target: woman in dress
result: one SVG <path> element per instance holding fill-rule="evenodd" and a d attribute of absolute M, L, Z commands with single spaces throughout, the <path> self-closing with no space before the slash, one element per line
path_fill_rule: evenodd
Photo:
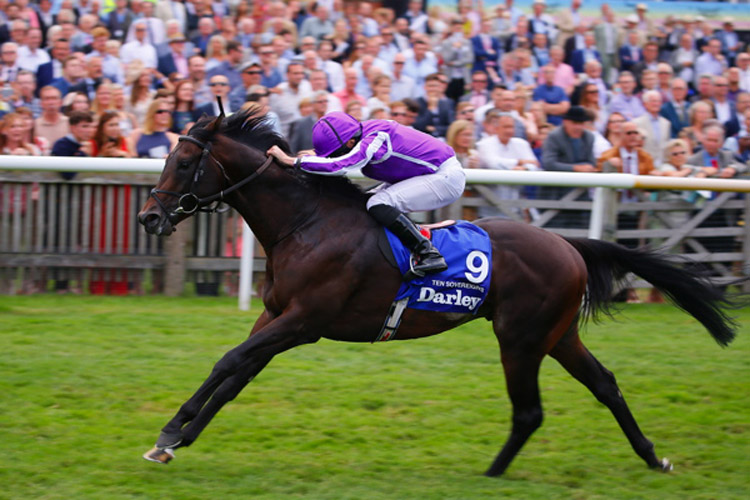
<path fill-rule="evenodd" d="M 43 153 L 40 148 L 34 144 L 26 141 L 27 129 L 24 117 L 17 113 L 10 113 L 5 115 L 0 123 L 0 154 L 9 155 L 39 156 Z"/>
<path fill-rule="evenodd" d="M 120 127 L 123 135 L 129 135 L 140 126 L 139 125 L 134 115 L 131 113 L 125 110 L 126 100 L 124 88 L 118 84 L 111 84 L 112 96 L 112 110 L 117 111 L 120 118 Z"/>
<path fill-rule="evenodd" d="M 599 93 L 600 93 L 599 87 L 593 81 L 585 84 L 581 92 L 580 101 L 580 106 L 584 107 L 586 110 L 594 113 L 596 117 L 594 124 L 595 129 L 601 133 L 605 133 L 608 122 L 608 115 L 605 109 L 600 107 Z"/>
<path fill-rule="evenodd" d="M 134 115 L 137 123 L 141 124 L 143 123 L 147 112 L 153 100 L 154 91 L 152 89 L 152 74 L 150 69 L 145 69 L 139 72 L 133 81 L 130 90 L 130 97 L 127 102 L 126 110 Z"/>

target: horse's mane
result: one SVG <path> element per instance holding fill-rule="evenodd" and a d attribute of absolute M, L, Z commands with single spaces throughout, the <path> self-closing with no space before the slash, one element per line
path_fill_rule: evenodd
<path fill-rule="evenodd" d="M 254 109 L 246 109 L 237 112 L 228 117 L 223 118 L 216 130 L 210 126 L 217 119 L 204 116 L 190 129 L 188 134 L 205 143 L 210 140 L 214 134 L 218 133 L 258 151 L 265 156 L 265 152 L 273 146 L 277 146 L 288 154 L 292 154 L 289 144 L 283 136 L 276 132 L 266 115 L 259 115 Z M 343 176 L 326 176 L 309 174 L 297 169 L 288 169 L 289 173 L 301 183 L 318 189 L 324 194 L 332 197 L 341 198 L 364 204 L 369 195 L 363 192 L 361 188 Z"/>

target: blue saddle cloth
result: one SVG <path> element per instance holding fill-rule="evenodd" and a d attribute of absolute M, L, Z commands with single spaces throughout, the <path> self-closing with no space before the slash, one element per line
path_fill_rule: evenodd
<path fill-rule="evenodd" d="M 492 273 L 492 256 L 491 245 L 488 234 L 482 229 L 466 221 L 459 221 L 454 225 L 444 228 L 432 230 L 432 241 L 445 258 L 449 267 L 446 271 L 403 282 L 396 296 L 396 301 L 409 297 L 407 307 L 417 309 L 444 312 L 475 313 L 484 301 L 488 292 Z M 400 271 L 404 276 L 409 270 L 410 252 L 394 234 L 385 230 L 388 240 Z"/>

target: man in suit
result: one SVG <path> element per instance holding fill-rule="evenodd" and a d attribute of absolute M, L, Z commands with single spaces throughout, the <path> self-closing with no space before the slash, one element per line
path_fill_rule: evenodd
<path fill-rule="evenodd" d="M 645 139 L 643 148 L 652 158 L 656 165 L 661 165 L 663 161 L 663 152 L 664 148 L 671 137 L 671 123 L 659 114 L 662 104 L 662 100 L 661 93 L 657 90 L 649 90 L 643 94 L 643 102 L 646 113 L 632 121 L 645 133 Z"/>
<path fill-rule="evenodd" d="M 647 69 L 657 72 L 659 63 L 658 59 L 659 49 L 658 43 L 654 42 L 647 42 L 643 47 L 642 52 L 642 59 L 632 65 L 630 70 L 634 75 L 638 81 L 640 81 L 642 73 Z"/>
<path fill-rule="evenodd" d="M 584 48 L 574 50 L 571 56 L 571 60 L 570 64 L 577 75 L 578 74 L 583 73 L 586 62 L 594 60 L 601 63 L 601 55 L 595 47 L 595 40 L 593 32 L 586 32 L 584 35 Z"/>
<path fill-rule="evenodd" d="M 748 169 L 747 165 L 737 161 L 732 152 L 728 150 L 721 149 L 724 142 L 724 129 L 718 125 L 707 127 L 704 131 L 704 137 L 701 144 L 702 149 L 687 159 L 689 165 L 717 168 L 717 172 L 712 175 L 722 178 L 731 178 L 735 177 L 739 174 L 745 173 Z"/>
<path fill-rule="evenodd" d="M 641 61 L 643 58 L 639 43 L 639 35 L 637 31 L 629 31 L 627 34 L 627 43 L 619 48 L 618 54 L 620 62 L 619 70 L 622 72 L 625 71 L 630 71 L 633 65 Z"/>
<path fill-rule="evenodd" d="M 728 80 L 724 75 L 718 76 L 714 79 L 714 94 L 713 103 L 715 115 L 719 122 L 725 125 L 731 121 L 737 121 L 737 112 L 734 103 L 728 99 L 728 95 L 729 87 Z"/>
<path fill-rule="evenodd" d="M 564 45 L 573 34 L 576 26 L 581 25 L 583 20 L 579 11 L 583 0 L 572 0 L 571 3 L 570 8 L 561 10 L 557 15 L 557 21 L 559 32 L 557 42 L 558 45 Z"/>
<path fill-rule="evenodd" d="M 63 62 L 70 54 L 70 43 L 67 39 L 59 38 L 53 44 L 51 51 L 52 58 L 50 62 L 39 65 L 37 72 L 37 92 L 43 87 L 50 84 L 54 80 L 62 77 L 63 71 Z"/>
<path fill-rule="evenodd" d="M 64 61 L 63 68 L 63 77 L 54 80 L 49 84 L 58 89 L 63 97 L 68 94 L 74 86 L 81 82 L 84 76 L 84 70 L 79 58 L 71 55 Z"/>
<path fill-rule="evenodd" d="M 472 71 L 485 71 L 492 76 L 490 72 L 497 72 L 499 56 L 501 52 L 501 48 L 499 40 L 491 35 L 492 25 L 491 19 L 484 19 L 481 24 L 480 32 L 471 39 L 472 48 L 474 59 Z"/>
<path fill-rule="evenodd" d="M 436 137 L 445 137 L 448 128 L 454 119 L 454 106 L 453 101 L 444 96 L 443 89 L 439 74 L 434 73 L 425 77 L 425 97 L 421 97 L 417 99 L 420 107 L 419 113 L 416 121 L 414 125 L 416 129 Z"/>
<path fill-rule="evenodd" d="M 454 17 L 451 21 L 451 35 L 443 41 L 441 48 L 442 57 L 444 62 L 444 71 L 446 75 L 450 80 L 446 93 L 447 97 L 451 98 L 455 102 L 464 94 L 466 82 L 469 80 L 469 65 L 473 62 L 474 58 L 471 41 L 467 40 L 463 33 L 463 20 L 458 17 Z"/>
<path fill-rule="evenodd" d="M 179 74 L 182 79 L 188 77 L 188 68 L 187 59 L 184 53 L 184 47 L 186 40 L 183 34 L 177 33 L 169 36 L 168 40 L 170 51 L 166 54 L 159 56 L 157 66 L 158 71 L 162 74 L 168 76 L 175 73 Z"/>
<path fill-rule="evenodd" d="M 312 96 L 312 113 L 295 121 L 290 125 L 289 134 L 289 142 L 291 151 L 296 154 L 304 150 L 313 149 L 312 138 L 312 129 L 314 124 L 327 113 L 328 95 L 328 91 L 317 91 Z"/>
<path fill-rule="evenodd" d="M 660 111 L 660 115 L 667 119 L 670 123 L 670 134 L 672 138 L 677 138 L 681 130 L 690 125 L 688 110 L 689 104 L 686 100 L 688 90 L 688 86 L 686 81 L 680 78 L 674 78 L 671 83 L 671 87 L 672 100 L 664 103 Z"/>
<path fill-rule="evenodd" d="M 740 132 L 750 133 L 750 129 L 747 128 L 745 118 L 747 112 L 750 108 L 750 93 L 743 91 L 737 94 L 735 103 L 736 111 L 734 118 L 725 124 L 726 137 L 732 137 L 736 135 Z"/>
<path fill-rule="evenodd" d="M 622 32 L 616 24 L 614 12 L 608 4 L 604 3 L 601 7 L 603 20 L 594 26 L 594 32 L 596 47 L 600 54 L 603 68 L 604 80 L 608 83 L 612 83 L 615 74 L 612 70 L 618 67 L 619 62 L 617 58 L 618 54 L 618 48 L 622 43 Z"/>
<path fill-rule="evenodd" d="M 591 119 L 585 109 L 579 106 L 572 106 L 562 117 L 562 125 L 551 132 L 548 136 L 543 146 L 543 158 L 542 162 L 544 170 L 557 171 L 586 172 L 593 172 L 598 171 L 593 153 L 594 135 L 585 129 L 584 123 Z"/>

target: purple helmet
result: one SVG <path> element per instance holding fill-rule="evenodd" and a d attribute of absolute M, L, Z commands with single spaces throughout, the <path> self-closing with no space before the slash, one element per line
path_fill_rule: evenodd
<path fill-rule="evenodd" d="M 316 155 L 321 157 L 340 156 L 347 152 L 345 145 L 350 139 L 361 137 L 362 131 L 362 127 L 361 123 L 351 116 L 343 112 L 333 112 L 326 115 L 316 122 L 312 130 L 312 139 L 313 145 Z"/>

